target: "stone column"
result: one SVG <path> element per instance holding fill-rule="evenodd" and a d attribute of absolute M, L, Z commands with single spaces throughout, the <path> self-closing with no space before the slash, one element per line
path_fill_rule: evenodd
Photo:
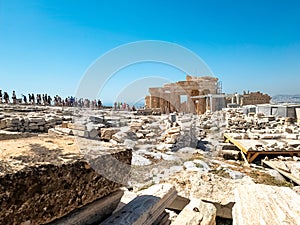
<path fill-rule="evenodd" d="M 152 95 L 150 95 L 148 101 L 149 105 L 147 106 L 151 109 L 153 107 L 152 104 Z"/>
<path fill-rule="evenodd" d="M 211 95 L 209 96 L 210 98 L 210 111 L 213 112 L 213 100 Z"/>
<path fill-rule="evenodd" d="M 208 101 L 209 103 L 208 97 L 205 97 L 206 105 L 206 112 L 209 108 L 209 104 Z"/>
<path fill-rule="evenodd" d="M 240 95 L 238 94 L 236 94 L 236 102 L 239 106 L 240 102 Z"/>

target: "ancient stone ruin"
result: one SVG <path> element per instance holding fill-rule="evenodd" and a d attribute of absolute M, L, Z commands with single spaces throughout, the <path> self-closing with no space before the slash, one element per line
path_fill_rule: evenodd
<path fill-rule="evenodd" d="M 299 204 L 300 166 L 300 141 L 297 107 L 292 107 L 295 118 L 249 112 L 242 109 L 229 108 L 214 112 L 207 111 L 200 115 L 185 113 L 177 113 L 145 116 L 134 112 L 110 109 L 100 109 L 18 105 L 0 105 L 0 138 L 0 205 L 2 209 L 0 213 L 0 224 L 26 225 L 45 224 L 51 225 L 66 224 L 159 224 L 196 224 L 206 225 L 225 224 L 259 224 L 261 220 L 266 224 L 296 224 L 300 219 Z"/>
<path fill-rule="evenodd" d="M 212 94 L 218 94 L 220 93 L 218 81 L 218 78 L 212 77 L 195 77 L 187 75 L 185 81 L 180 81 L 173 83 L 166 84 L 162 87 L 154 88 L 149 89 L 150 96 L 146 96 L 145 101 L 146 108 L 155 109 L 159 108 L 162 113 L 179 112 L 184 112 L 202 114 L 209 109 L 213 111 L 220 109 L 225 106 L 224 103 L 224 98 L 217 98 L 212 96 Z"/>
<path fill-rule="evenodd" d="M 271 98 L 268 94 L 264 94 L 258 91 L 258 92 L 249 92 L 244 91 L 243 94 L 235 94 L 231 96 L 226 98 L 226 104 L 235 104 L 239 106 L 252 105 L 262 104 L 266 104 L 270 103 L 271 99 Z"/>
<path fill-rule="evenodd" d="M 145 105 L 147 109 L 158 110 L 162 113 L 166 113 L 177 112 L 203 114 L 207 111 L 213 112 L 226 107 L 227 105 L 236 106 L 252 105 L 270 103 L 271 98 L 269 95 L 258 92 L 245 92 L 242 94 L 226 94 L 222 92 L 221 82 L 218 81 L 218 78 L 212 77 L 196 77 L 187 75 L 185 81 L 179 81 L 175 83 L 170 83 L 166 84 L 162 87 L 157 87 L 149 88 L 150 95 L 145 97 Z"/>

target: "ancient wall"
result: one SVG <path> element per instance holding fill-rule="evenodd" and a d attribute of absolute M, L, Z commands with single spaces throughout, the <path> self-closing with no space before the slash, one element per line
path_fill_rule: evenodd
<path fill-rule="evenodd" d="M 250 92 L 246 93 L 245 90 L 243 94 L 235 94 L 230 97 L 226 98 L 226 105 L 231 104 L 235 104 L 238 106 L 250 105 L 265 104 L 269 104 L 271 99 L 271 98 L 268 94 L 264 94 L 258 91 L 259 92 Z"/>
<path fill-rule="evenodd" d="M 31 117 L 25 116 L 17 117 L 11 116 L 13 117 L 8 117 L 1 119 L 0 117 L 0 129 L 3 130 L 8 131 L 29 132 L 46 132 L 51 128 L 55 127 L 55 125 L 61 124 L 63 120 L 63 118 L 55 116 L 45 117 Z M 68 119 L 71 120 L 71 118 Z"/>
<path fill-rule="evenodd" d="M 241 103 L 239 104 L 244 105 L 248 105 L 265 104 L 270 103 L 271 98 L 268 94 L 264 94 L 260 92 L 250 92 L 252 93 L 245 94 L 242 96 Z"/>
<path fill-rule="evenodd" d="M 0 110 L 0 130 L 8 131 L 23 132 L 47 132 L 51 128 L 55 127 L 57 125 L 62 124 L 63 121 L 72 121 L 72 110 L 68 109 L 69 108 L 63 109 L 60 107 L 50 107 L 34 106 L 18 105 L 14 106 L 6 105 L 1 105 Z"/>
<path fill-rule="evenodd" d="M 151 104 L 151 96 L 146 96 L 145 99 L 145 106 L 146 108 L 150 108 Z"/>

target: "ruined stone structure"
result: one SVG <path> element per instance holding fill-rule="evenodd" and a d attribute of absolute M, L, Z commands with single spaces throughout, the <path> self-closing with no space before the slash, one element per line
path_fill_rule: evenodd
<path fill-rule="evenodd" d="M 219 98 L 214 98 L 213 96 L 218 94 L 218 78 L 205 76 L 203 77 L 196 77 L 187 75 L 185 81 L 179 81 L 175 83 L 170 83 L 166 84 L 162 87 L 153 88 L 149 88 L 150 95 L 145 97 L 146 108 L 155 109 L 160 109 L 161 113 L 178 112 L 184 112 L 202 114 L 208 109 L 214 111 L 217 107 Z"/>
<path fill-rule="evenodd" d="M 250 92 L 248 91 L 247 93 L 244 91 L 243 95 L 239 94 L 232 95 L 230 99 L 229 97 L 227 100 L 227 103 L 236 104 L 241 106 L 248 105 L 266 104 L 270 103 L 271 98 L 268 94 L 264 94 L 258 91 L 256 92 Z"/>
<path fill-rule="evenodd" d="M 268 94 L 264 94 L 258 91 L 258 92 L 244 93 L 241 100 L 241 105 L 248 105 L 263 104 L 270 103 L 271 98 Z"/>

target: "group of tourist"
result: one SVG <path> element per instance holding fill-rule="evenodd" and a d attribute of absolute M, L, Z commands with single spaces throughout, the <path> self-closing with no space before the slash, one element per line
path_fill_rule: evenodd
<path fill-rule="evenodd" d="M 62 98 L 58 95 L 56 95 L 52 98 L 50 95 L 46 94 L 34 94 L 32 93 L 27 96 L 23 94 L 22 93 L 21 98 L 17 98 L 15 91 L 12 92 L 11 100 L 9 95 L 6 91 L 2 93 L 2 90 L 0 90 L 0 104 L 4 103 L 9 104 L 9 103 L 16 104 L 21 104 L 42 105 L 46 105 L 63 106 L 74 107 L 95 108 L 102 108 L 102 103 L 100 99 L 98 100 L 94 100 L 84 99 L 82 98 L 78 99 L 72 96 L 70 96 L 66 98 Z"/>
<path fill-rule="evenodd" d="M 6 92 L 5 91 L 2 95 L 2 90 L 0 90 L 0 103 L 3 103 L 3 99 L 5 103 L 9 103 L 10 102 L 8 93 Z M 13 98 L 11 99 L 14 99 L 14 95 Z M 15 94 L 15 92 L 12 93 Z"/>
<path fill-rule="evenodd" d="M 117 110 L 125 110 L 132 111 L 130 110 L 135 111 L 136 111 L 135 106 L 130 107 L 130 105 L 125 103 L 126 102 L 121 103 L 123 102 L 114 102 L 114 109 Z"/>
<path fill-rule="evenodd" d="M 72 96 L 70 96 L 66 98 L 62 98 L 58 95 L 56 95 L 52 98 L 50 95 L 46 94 L 34 94 L 32 93 L 27 95 L 21 94 L 21 98 L 17 98 L 15 91 L 12 92 L 11 98 L 11 100 L 9 95 L 6 91 L 2 93 L 2 90 L 0 90 L 0 104 L 4 103 L 8 104 L 10 103 L 14 104 L 18 104 L 43 105 L 48 105 L 73 107 L 88 108 L 92 108 L 94 109 L 99 108 L 99 109 L 103 107 L 102 103 L 100 99 L 96 100 L 83 99 L 83 98 L 78 99 Z M 119 110 L 136 111 L 136 110 L 135 106 L 132 106 L 132 107 L 128 104 L 124 102 L 115 102 L 114 105 L 114 110 Z"/>
<path fill-rule="evenodd" d="M 33 94 L 28 94 L 28 101 L 26 95 L 23 95 L 22 93 L 22 98 L 20 99 L 18 99 L 18 103 L 22 103 L 22 102 L 26 104 L 30 104 L 45 105 L 51 105 L 52 98 L 46 94 L 36 94 L 36 96 Z M 15 102 L 12 103 L 16 104 Z"/>

